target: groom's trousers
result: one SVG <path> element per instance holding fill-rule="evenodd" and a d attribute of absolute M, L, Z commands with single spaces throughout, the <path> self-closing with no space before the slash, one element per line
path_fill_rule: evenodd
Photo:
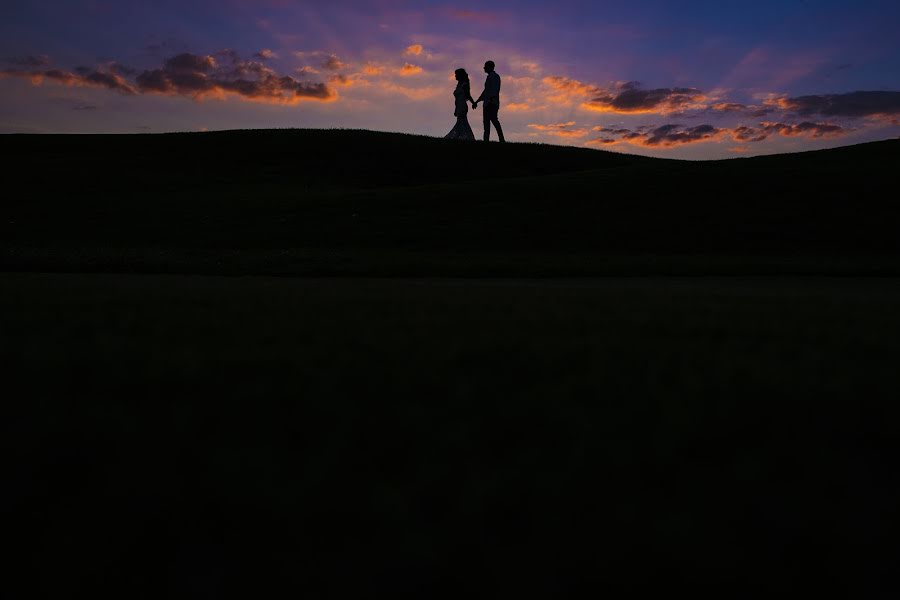
<path fill-rule="evenodd" d="M 484 130 L 484 141 L 490 141 L 490 128 L 492 123 L 497 132 L 500 142 L 505 142 L 505 140 L 501 125 L 498 117 L 499 105 L 484 103 L 483 106 Z"/>

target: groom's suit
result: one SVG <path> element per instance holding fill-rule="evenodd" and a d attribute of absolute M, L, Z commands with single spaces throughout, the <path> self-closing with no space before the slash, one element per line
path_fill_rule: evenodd
<path fill-rule="evenodd" d="M 489 141 L 491 123 L 497 131 L 501 143 L 505 141 L 502 129 L 499 120 L 498 115 L 500 104 L 499 98 L 501 85 L 501 78 L 496 72 L 492 71 L 488 73 L 484 91 L 476 102 L 483 102 L 484 134 L 484 141 Z"/>

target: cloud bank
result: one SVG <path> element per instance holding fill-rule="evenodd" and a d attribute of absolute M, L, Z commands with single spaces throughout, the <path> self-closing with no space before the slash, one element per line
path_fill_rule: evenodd
<path fill-rule="evenodd" d="M 706 142 L 722 141 L 729 139 L 744 143 L 756 143 L 764 141 L 771 136 L 798 137 L 810 139 L 837 138 L 848 134 L 849 130 L 839 125 L 827 123 L 804 122 L 797 124 L 777 122 L 763 122 L 756 126 L 719 127 L 709 124 L 688 127 L 678 124 L 668 124 L 657 127 L 646 127 L 633 130 L 626 128 L 612 128 L 597 126 L 592 129 L 602 135 L 587 141 L 589 145 L 603 146 L 623 143 L 651 148 L 658 147 L 664 148 Z"/>
<path fill-rule="evenodd" d="M 849 93 L 778 98 L 776 105 L 785 110 L 794 111 L 801 115 L 820 115 L 828 117 L 872 117 L 900 115 L 900 92 L 886 91 L 857 91 Z"/>
<path fill-rule="evenodd" d="M 231 96 L 249 101 L 291 105 L 307 100 L 325 102 L 335 100 L 337 95 L 334 89 L 321 82 L 306 82 L 287 75 L 281 75 L 264 63 L 275 56 L 272 51 L 264 50 L 257 53 L 258 60 L 243 60 L 235 51 L 226 50 L 213 55 L 182 53 L 166 59 L 160 67 L 141 71 L 115 63 L 96 68 L 78 68 L 72 71 L 57 69 L 30 69 L 10 68 L 0 71 L 0 77 L 16 77 L 28 79 L 37 86 L 46 81 L 69 86 L 103 88 L 126 95 L 157 94 L 188 97 L 197 100 L 213 97 L 221 98 Z M 330 69 L 343 64 L 333 55 L 323 63 Z"/>

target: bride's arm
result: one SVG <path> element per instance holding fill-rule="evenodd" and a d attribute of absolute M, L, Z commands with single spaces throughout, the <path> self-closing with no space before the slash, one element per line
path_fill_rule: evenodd
<path fill-rule="evenodd" d="M 469 102 L 473 104 L 475 103 L 475 101 L 472 96 L 471 93 L 471 89 L 470 85 L 466 85 L 465 87 L 466 97 Z"/>

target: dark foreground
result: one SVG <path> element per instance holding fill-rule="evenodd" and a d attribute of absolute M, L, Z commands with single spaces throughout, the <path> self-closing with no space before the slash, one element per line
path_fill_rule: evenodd
<path fill-rule="evenodd" d="M 735 595 L 820 588 L 871 598 L 893 587 L 897 555 L 890 525 L 900 497 L 896 463 L 900 283 L 883 279 L 638 278 L 562 281 L 381 280 L 19 274 L 0 277 L 2 360 L 18 391 L 6 397 L 3 438 L 10 461 L 3 500 L 17 546 L 17 567 L 46 596 L 65 597 L 97 590 L 118 590 L 130 597 L 157 597 L 182 591 L 208 598 L 228 593 L 268 594 L 280 586 L 318 598 L 357 592 L 442 597 L 477 587 L 484 592 L 566 594 L 586 585 L 596 592 L 631 592 L 649 588 L 735 591 Z"/>
<path fill-rule="evenodd" d="M 575 149 L 512 144 L 467 146 L 472 169 L 451 170 L 461 146 L 440 140 L 364 132 L 283 131 L 161 136 L 0 136 L 8 179 L 29 184 L 3 198 L 0 222 L 0 359 L 3 365 L 4 538 L 14 553 L 5 587 L 23 582 L 32 596 L 203 597 L 348 597 L 572 596 L 580 589 L 621 598 L 647 589 L 751 597 L 822 590 L 854 597 L 896 597 L 897 442 L 900 425 L 900 208 L 895 193 L 900 140 L 800 155 L 708 163 L 664 161 Z"/>
<path fill-rule="evenodd" d="M 583 149 L 522 144 L 468 145 L 427 138 L 356 131 L 248 131 L 154 136 L 0 136 L 0 146 L 11 181 L 26 183 L 19 193 L 6 195 L 0 220 L 0 271 L 39 271 L 331 276 L 574 277 L 614 275 L 866 274 L 900 276 L 900 204 L 897 200 L 896 172 L 900 161 L 900 139 L 820 152 L 703 163 L 651 159 Z"/>

